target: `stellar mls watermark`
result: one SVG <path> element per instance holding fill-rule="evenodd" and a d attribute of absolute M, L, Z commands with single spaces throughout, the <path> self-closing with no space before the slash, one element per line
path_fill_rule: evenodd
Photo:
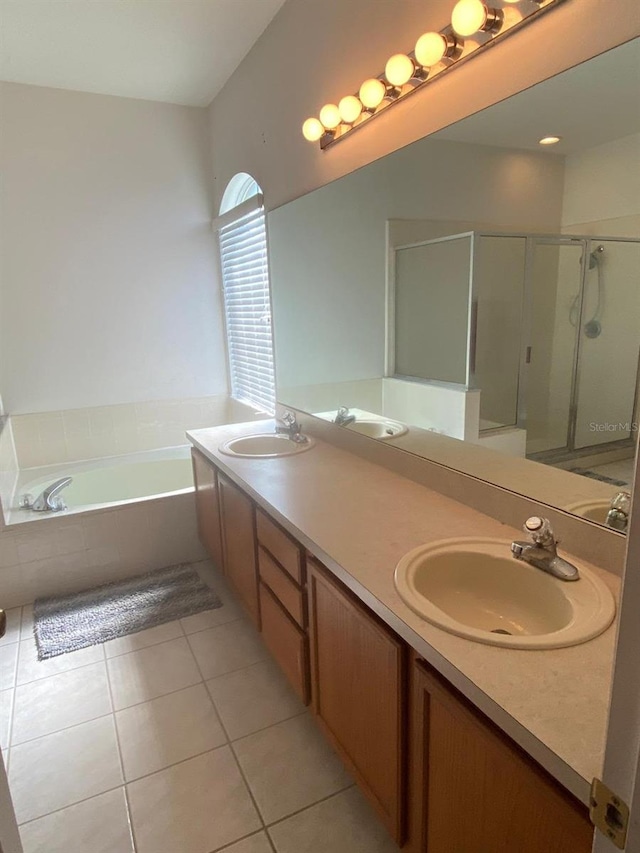
<path fill-rule="evenodd" d="M 634 433 L 638 431 L 639 425 L 637 422 L 619 422 L 615 423 L 605 422 L 589 422 L 589 430 L 592 432 L 615 432 Z"/>

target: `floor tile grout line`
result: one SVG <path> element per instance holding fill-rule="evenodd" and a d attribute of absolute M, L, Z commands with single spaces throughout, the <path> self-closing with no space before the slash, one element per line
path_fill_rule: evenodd
<path fill-rule="evenodd" d="M 185 763 L 193 759 L 198 758 L 226 747 L 231 744 L 222 744 L 217 747 L 189 757 L 129 781 L 124 781 L 103 791 L 70 803 L 63 806 L 41 814 L 36 817 L 20 822 L 19 826 L 34 822 L 41 819 L 60 812 L 77 805 L 88 802 L 105 794 L 124 789 L 129 813 L 129 804 L 127 786 L 148 778 Z M 259 830 L 252 832 L 231 842 L 225 846 L 231 846 L 244 838 L 256 835 L 293 817 L 354 787 L 355 781 L 346 786 L 289 814 L 268 823 L 264 821 L 260 812 L 256 807 L 262 825 Z M 212 853 L 218 853 L 218 849 L 225 849 L 224 847 L 215 849 Z M 239 768 L 244 780 L 245 778 L 241 768 Z M 132 822 L 128 813 L 131 826 Z"/>
<path fill-rule="evenodd" d="M 297 810 L 265 825 L 265 829 L 267 830 L 287 821 L 291 818 L 296 816 L 316 806 L 342 794 L 351 789 L 356 787 L 356 782 L 351 782 L 350 784 Z"/>
<path fill-rule="evenodd" d="M 123 754 L 117 721 L 113 691 L 108 665 L 106 665 L 107 675 L 107 684 L 112 711 L 111 712 L 112 722 L 114 730 L 117 750 L 123 784 L 123 792 L 125 800 L 125 805 L 130 836 L 133 848 L 133 853 L 137 853 L 138 849 L 136 839 L 130 802 L 127 788 Z"/>
<path fill-rule="evenodd" d="M 59 813 L 75 806 L 88 802 L 104 795 L 124 788 L 125 784 L 119 784 L 119 785 L 111 787 L 103 791 L 73 802 L 61 807 L 21 822 L 19 823 L 19 827 L 27 825 Z"/>
<path fill-rule="evenodd" d="M 81 664 L 56 672 L 34 678 L 24 682 L 16 681 L 16 687 L 23 687 L 43 680 L 49 678 L 75 671 L 84 667 L 94 665 L 98 663 L 105 662 L 104 650 L 99 660 Z M 16 670 L 16 678 L 18 677 L 20 665 L 20 654 L 19 652 Z M 38 661 L 38 663 L 44 663 L 47 661 Z M 53 660 L 56 658 L 50 658 L 49 660 Z M 76 652 L 71 652 L 69 654 L 73 654 Z M 61 657 L 64 655 L 56 656 L 57 657 Z M 23 641 L 18 645 L 21 645 Z"/>
<path fill-rule="evenodd" d="M 10 749 L 14 750 L 27 744 L 33 743 L 38 740 L 58 734 L 98 720 L 104 719 L 110 716 L 113 716 L 114 711 L 109 711 L 108 713 L 99 715 L 73 724 L 65 726 L 59 729 L 36 736 L 20 742 L 11 744 Z"/>
<path fill-rule="evenodd" d="M 243 769 L 240 764 L 237 755 L 229 738 L 229 734 L 220 714 L 219 710 L 207 687 L 206 681 L 203 676 L 203 681 L 207 692 L 220 721 L 221 726 L 227 739 L 229 749 L 232 755 L 250 798 L 261 825 L 261 829 L 265 829 L 265 823 L 263 817 Z M 202 676 L 202 671 L 196 657 L 196 667 Z"/>
<path fill-rule="evenodd" d="M 260 829 L 260 830 L 252 832 L 229 843 L 225 843 L 222 847 L 216 847 L 208 853 L 224 853 L 232 848 L 237 844 L 257 836 L 262 835 L 266 838 L 273 852 L 277 853 L 265 829 Z"/>

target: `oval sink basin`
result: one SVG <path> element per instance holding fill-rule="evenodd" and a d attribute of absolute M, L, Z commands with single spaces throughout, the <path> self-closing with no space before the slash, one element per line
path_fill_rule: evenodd
<path fill-rule="evenodd" d="M 593 501 L 585 501 L 574 504 L 565 509 L 584 518 L 599 523 L 605 526 L 607 515 L 611 507 L 611 501 Z"/>
<path fill-rule="evenodd" d="M 450 632 L 482 643 L 521 649 L 545 649 L 565 647 L 588 641 L 603 632 L 612 623 L 615 613 L 615 603 L 611 590 L 593 573 L 579 564 L 580 578 L 576 581 L 562 581 L 510 555 L 510 541 L 497 539 L 461 538 L 418 547 L 403 557 L 397 565 L 394 578 L 397 590 L 407 605 L 424 619 Z"/>
<path fill-rule="evenodd" d="M 408 429 L 406 426 L 398 422 L 386 420 L 371 420 L 361 419 L 347 425 L 349 430 L 377 439 L 386 440 L 394 438 L 407 433 Z"/>
<path fill-rule="evenodd" d="M 230 456 L 271 458 L 292 455 L 308 451 L 314 444 L 313 439 L 309 438 L 303 443 L 296 443 L 285 435 L 271 434 L 257 434 L 238 438 L 227 441 L 218 448 L 220 452 Z"/>

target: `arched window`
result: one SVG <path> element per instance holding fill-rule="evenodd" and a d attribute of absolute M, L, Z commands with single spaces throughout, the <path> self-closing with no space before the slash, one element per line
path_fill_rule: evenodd
<path fill-rule="evenodd" d="M 267 245 L 263 198 L 260 187 L 250 175 L 241 172 L 231 179 L 223 196 L 219 217 L 213 224 L 218 234 L 224 299 L 231 393 L 234 398 L 269 414 L 275 412 L 275 383 Z"/>

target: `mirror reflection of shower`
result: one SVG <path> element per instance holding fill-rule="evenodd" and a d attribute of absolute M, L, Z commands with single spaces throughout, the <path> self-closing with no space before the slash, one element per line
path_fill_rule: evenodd
<path fill-rule="evenodd" d="M 605 249 L 604 245 L 599 245 L 589 255 L 588 271 L 597 270 L 597 304 L 592 318 L 585 323 L 584 330 L 586 337 L 593 339 L 599 337 L 602 331 L 602 326 L 601 321 L 604 310 L 605 295 L 604 290 L 603 267 L 603 259 L 601 256 Z M 578 324 L 581 311 L 581 291 L 576 294 L 570 309 L 570 323 L 575 328 Z"/>

